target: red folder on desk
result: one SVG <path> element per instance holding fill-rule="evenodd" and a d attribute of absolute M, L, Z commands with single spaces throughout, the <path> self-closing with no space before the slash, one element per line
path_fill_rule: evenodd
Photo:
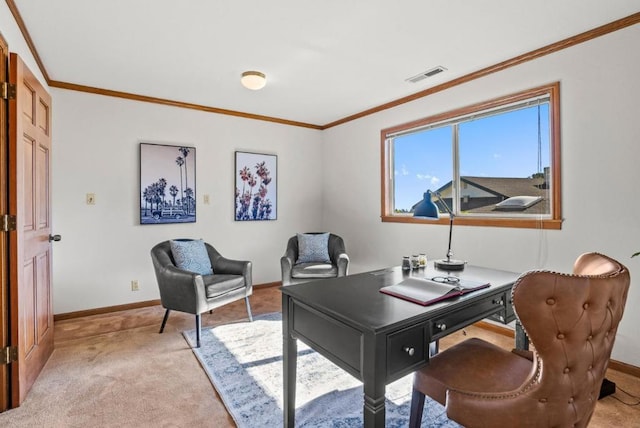
<path fill-rule="evenodd" d="M 480 282 L 460 279 L 456 282 L 442 282 L 420 277 L 410 277 L 397 284 L 380 288 L 380 292 L 425 306 L 430 305 L 448 299 L 466 294 L 481 289 L 489 287 L 491 284 Z"/>

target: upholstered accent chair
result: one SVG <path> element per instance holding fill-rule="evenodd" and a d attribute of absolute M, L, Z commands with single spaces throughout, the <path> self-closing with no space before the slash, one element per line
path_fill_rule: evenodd
<path fill-rule="evenodd" d="M 287 245 L 284 256 L 281 259 L 281 264 L 282 282 L 283 286 L 321 279 L 341 277 L 347 275 L 350 259 L 346 252 L 344 241 L 341 237 L 335 234 L 323 232 L 324 233 L 312 232 L 313 233 L 298 234 L 289 239 Z M 322 236 L 327 237 L 326 247 L 324 248 L 326 255 L 317 258 L 317 253 L 312 251 L 308 254 L 302 254 L 301 250 L 304 250 L 304 244 L 308 241 L 318 241 Z"/>
<path fill-rule="evenodd" d="M 250 305 L 249 297 L 252 293 L 252 263 L 248 261 L 233 260 L 225 258 L 210 244 L 204 243 L 212 269 L 213 274 L 200 274 L 178 268 L 171 247 L 171 241 L 164 241 L 154 246 L 151 251 L 151 256 L 159 288 L 162 306 L 166 309 L 159 333 L 162 333 L 171 310 L 194 314 L 196 322 L 196 346 L 200 348 L 201 328 L 201 314 L 240 299 L 245 299 L 249 320 L 253 321 Z"/>
<path fill-rule="evenodd" d="M 515 311 L 533 346 L 533 351 L 508 351 L 476 338 L 468 339 L 432 357 L 429 365 L 415 373 L 410 422 L 412 428 L 420 425 L 425 394 L 446 406 L 447 417 L 467 427 L 586 427 L 592 416 L 614 343 L 618 326 L 623 314 L 630 282 L 630 276 L 627 268 L 615 260 L 597 253 L 588 253 L 580 256 L 574 264 L 573 275 L 544 271 L 534 271 L 523 274 L 514 285 L 512 295 Z"/>

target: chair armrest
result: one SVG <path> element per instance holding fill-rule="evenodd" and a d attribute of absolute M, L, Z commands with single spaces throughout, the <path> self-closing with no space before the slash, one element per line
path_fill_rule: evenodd
<path fill-rule="evenodd" d="M 332 263 L 336 265 L 338 269 L 338 277 L 342 276 L 346 276 L 348 273 L 349 257 L 346 253 L 345 247 L 342 239 L 336 241 L 334 245 L 330 245 L 329 249 L 329 255 Z"/>
<path fill-rule="evenodd" d="M 197 314 L 200 302 L 204 302 L 204 284 L 200 275 L 180 269 L 174 266 L 165 266 L 163 267 L 156 267 L 156 275 L 159 288 L 162 306 L 168 309 Z"/>
<path fill-rule="evenodd" d="M 338 257 L 337 268 L 338 266 L 338 277 L 344 276 L 348 275 L 348 267 L 350 260 L 347 254 L 345 253 L 341 253 Z"/>
<path fill-rule="evenodd" d="M 220 256 L 211 261 L 214 274 L 227 274 L 240 275 L 244 276 L 245 286 L 247 289 L 247 296 L 252 294 L 252 262 L 239 260 L 230 259 Z"/>
<path fill-rule="evenodd" d="M 291 275 L 293 266 L 295 263 L 294 257 L 286 253 L 280 260 L 282 280 L 282 285 L 285 286 L 291 284 Z"/>
<path fill-rule="evenodd" d="M 243 275 L 247 267 L 252 262 L 238 260 L 228 259 L 222 256 L 219 256 L 212 260 L 212 267 L 215 274 L 226 274 Z"/>

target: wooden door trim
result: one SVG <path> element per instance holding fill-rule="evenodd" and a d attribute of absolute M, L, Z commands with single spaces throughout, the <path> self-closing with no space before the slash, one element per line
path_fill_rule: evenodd
<path fill-rule="evenodd" d="M 0 231 L 0 275 L 0 345 L 3 348 L 10 345 L 9 329 L 9 233 Z M 8 155 L 8 102 L 0 98 L 0 215 L 8 214 Z M 11 381 L 9 367 L 3 363 L 0 367 L 0 412 L 7 410 L 10 406 L 10 387 Z M 8 82 L 8 43 L 0 33 L 0 82 Z"/>

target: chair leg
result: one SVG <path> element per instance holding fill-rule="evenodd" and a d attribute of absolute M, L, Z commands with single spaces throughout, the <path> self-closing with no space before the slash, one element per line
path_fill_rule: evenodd
<path fill-rule="evenodd" d="M 414 388 L 412 392 L 412 398 L 411 402 L 410 413 L 409 428 L 419 428 L 421 424 L 424 405 L 425 399 L 425 395 L 421 393 L 421 392 Z"/>
<path fill-rule="evenodd" d="M 201 316 L 202 315 L 198 314 L 196 316 L 196 347 L 199 348 L 201 343 Z"/>
<path fill-rule="evenodd" d="M 246 304 L 248 316 L 250 321 L 253 322 L 253 319 L 250 305 L 249 298 L 247 297 L 245 297 Z"/>
<path fill-rule="evenodd" d="M 164 328 L 168 319 L 168 317 L 170 312 L 169 308 L 168 310 L 167 308 L 164 316 L 163 319 L 159 333 L 163 333 Z"/>

